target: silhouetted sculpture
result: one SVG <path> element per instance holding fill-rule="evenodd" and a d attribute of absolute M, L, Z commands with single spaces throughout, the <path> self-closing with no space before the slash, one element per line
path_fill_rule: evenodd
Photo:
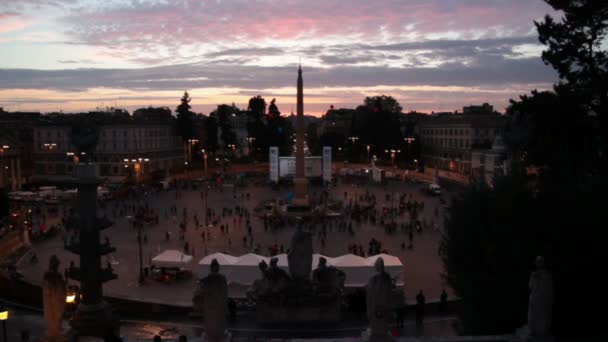
<path fill-rule="evenodd" d="M 312 255 L 313 253 L 311 233 L 302 231 L 301 225 L 299 225 L 291 241 L 288 257 L 289 272 L 292 278 L 298 280 L 309 280 L 312 268 Z"/>
<path fill-rule="evenodd" d="M 326 296 L 332 296 L 340 293 L 344 285 L 345 273 L 332 266 L 327 266 L 327 261 L 325 257 L 320 257 L 317 269 L 314 270 L 312 278 L 315 290 L 319 295 Z"/>
<path fill-rule="evenodd" d="M 274 293 L 281 292 L 285 287 L 288 282 L 289 282 L 290 278 L 289 274 L 285 271 L 278 267 L 278 258 L 270 258 L 270 267 L 266 271 L 266 278 L 268 282 L 270 293 Z"/>
<path fill-rule="evenodd" d="M 268 108 L 268 112 L 271 117 L 277 117 L 281 114 L 275 102 L 277 101 L 275 100 L 277 99 L 273 98 L 270 103 L 269 107 Z"/>
<path fill-rule="evenodd" d="M 326 260 L 320 261 L 321 269 L 315 272 L 314 283 L 310 279 L 312 264 L 312 240 L 310 234 L 298 229 L 292 238 L 288 260 L 289 274 L 278 266 L 278 258 L 271 258 L 269 269 L 265 269 L 265 263 L 260 263 L 263 279 L 255 281 L 247 297 L 256 301 L 257 320 L 259 324 L 266 325 L 313 323 L 330 324 L 339 322 L 340 318 L 341 295 L 344 276 L 340 271 L 332 267 L 326 267 Z"/>
<path fill-rule="evenodd" d="M 46 336 L 43 341 L 48 342 L 55 342 L 66 341 L 62 334 L 62 325 L 66 302 L 66 283 L 62 275 L 58 270 L 59 266 L 59 261 L 56 255 L 52 255 L 49 262 L 49 270 L 45 272 L 43 280 L 43 294 L 44 316 L 47 329 Z"/>
<path fill-rule="evenodd" d="M 251 287 L 247 292 L 247 298 L 254 301 L 258 300 L 259 296 L 261 295 L 270 288 L 270 282 L 267 272 L 268 266 L 263 259 L 258 265 L 261 272 L 261 278 L 254 281 Z"/>
<path fill-rule="evenodd" d="M 229 340 L 230 338 L 226 331 L 226 323 L 228 291 L 226 277 L 219 273 L 220 266 L 215 258 L 210 265 L 211 273 L 200 281 L 199 285 L 201 290 L 203 311 L 204 323 L 205 328 L 204 341 L 215 342 L 220 342 Z"/>
<path fill-rule="evenodd" d="M 370 323 L 370 327 L 364 337 L 370 341 L 387 341 L 391 340 L 389 332 L 389 323 L 391 318 L 392 308 L 392 300 L 393 284 L 389 274 L 385 271 L 383 258 L 379 257 L 376 261 L 375 266 L 377 273 L 371 277 L 367 285 L 366 292 L 367 316 Z"/>
<path fill-rule="evenodd" d="M 531 336 L 549 336 L 551 325 L 553 301 L 553 281 L 551 273 L 546 268 L 543 256 L 538 256 L 535 261 L 536 267 L 536 271 L 531 274 L 529 282 L 530 292 L 528 311 L 528 324 Z"/>

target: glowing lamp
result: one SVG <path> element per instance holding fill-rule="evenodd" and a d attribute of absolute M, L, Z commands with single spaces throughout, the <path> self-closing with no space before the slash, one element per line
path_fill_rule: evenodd
<path fill-rule="evenodd" d="M 71 304 L 75 303 L 76 297 L 76 296 L 73 292 L 66 294 L 66 302 L 67 304 Z"/>
<path fill-rule="evenodd" d="M 2 308 L 0 312 L 0 321 L 4 321 L 8 320 L 9 316 L 9 313 L 7 309 L 3 308 Z"/>

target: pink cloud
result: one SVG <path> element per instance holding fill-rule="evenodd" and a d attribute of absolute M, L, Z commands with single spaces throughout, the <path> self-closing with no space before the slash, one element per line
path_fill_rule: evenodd
<path fill-rule="evenodd" d="M 339 0 L 317 1 L 254 1 L 190 1 L 163 3 L 136 2 L 118 7 L 96 9 L 82 8 L 66 19 L 67 24 L 74 27 L 68 32 L 78 41 L 90 44 L 107 46 L 119 50 L 130 49 L 129 53 L 157 53 L 162 46 L 172 49 L 184 44 L 239 45 L 263 44 L 269 40 L 291 41 L 322 40 L 332 37 L 355 38 L 370 43 L 377 42 L 381 36 L 398 41 L 401 34 L 411 32 L 405 29 L 408 24 L 414 24 L 413 32 L 419 37 L 448 32 L 457 32 L 465 39 L 473 36 L 492 37 L 503 35 L 520 35 L 528 33 L 533 26 L 532 21 L 550 11 L 550 7 L 540 1 L 516 0 L 512 1 L 486 0 L 453 1 L 427 0 L 402 1 L 394 0 L 377 1 L 359 0 L 345 1 Z"/>

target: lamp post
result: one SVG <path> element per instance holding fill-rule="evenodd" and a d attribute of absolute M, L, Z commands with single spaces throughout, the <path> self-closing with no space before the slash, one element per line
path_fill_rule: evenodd
<path fill-rule="evenodd" d="M 402 152 L 399 150 L 392 149 L 388 150 L 385 150 L 386 153 L 390 153 L 391 158 L 392 162 L 392 165 L 395 166 L 395 160 L 396 154 Z"/>
<path fill-rule="evenodd" d="M 43 145 L 45 149 L 49 150 L 47 151 L 51 151 L 54 150 L 57 146 L 57 144 L 55 143 L 44 143 Z"/>
<path fill-rule="evenodd" d="M 189 176 L 190 165 L 192 160 L 192 146 L 196 144 L 200 140 L 192 138 L 190 139 L 188 139 L 187 150 L 187 159 L 184 164 L 185 164 L 186 169 L 186 173 L 189 178 L 190 174 Z"/>
<path fill-rule="evenodd" d="M 408 163 L 409 165 L 410 153 L 410 146 L 413 141 L 415 141 L 415 138 L 413 137 L 407 137 L 403 139 L 407 142 L 407 153 Z"/>
<path fill-rule="evenodd" d="M 126 158 L 122 160 L 125 162 L 125 168 L 129 168 L 129 165 L 133 165 L 133 168 L 135 173 L 135 177 L 136 183 L 140 183 L 142 177 L 144 173 L 144 164 L 150 161 L 150 159 L 148 158 L 139 157 L 137 158 L 130 159 Z"/>
<path fill-rule="evenodd" d="M 0 163 L 0 188 L 1 190 L 4 186 L 4 180 L 5 172 L 5 168 L 3 163 Z M 0 147 L 0 155 L 2 162 L 4 159 L 4 155 L 5 151 L 9 150 L 11 146 L 7 145 L 3 145 L 1 146 Z"/>
<path fill-rule="evenodd" d="M 204 148 L 200 151 L 203 153 L 204 165 L 204 174 L 206 178 L 207 176 L 207 162 L 208 156 Z"/>
<path fill-rule="evenodd" d="M 371 147 L 368 143 L 366 147 L 367 149 L 367 156 L 369 162 L 370 159 L 370 149 Z"/>
<path fill-rule="evenodd" d="M 6 323 L 9 317 L 9 313 L 7 308 L 2 305 L 0 307 L 0 320 L 2 321 L 3 331 L 3 342 L 7 342 L 7 330 Z"/>
<path fill-rule="evenodd" d="M 253 144 L 254 140 L 255 142 L 255 137 L 247 137 L 246 139 L 248 142 L 249 151 L 248 149 L 248 155 L 251 156 L 251 151 Z"/>
<path fill-rule="evenodd" d="M 347 139 L 350 140 L 352 144 L 351 151 L 351 157 L 354 153 L 353 154 L 354 146 L 356 142 L 359 138 L 356 136 L 352 136 Z"/>
<path fill-rule="evenodd" d="M 144 283 L 143 265 L 142 244 L 141 223 L 137 220 L 139 219 L 135 218 L 138 231 L 137 235 L 137 239 L 139 252 L 139 273 L 138 282 L 140 285 Z"/>

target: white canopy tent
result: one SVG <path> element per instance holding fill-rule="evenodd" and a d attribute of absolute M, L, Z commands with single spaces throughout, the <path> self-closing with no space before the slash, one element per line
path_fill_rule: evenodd
<path fill-rule="evenodd" d="M 166 250 L 152 259 L 152 264 L 156 267 L 166 268 L 170 268 L 191 269 L 192 256 L 184 254 L 180 251 L 174 250 Z"/>
<path fill-rule="evenodd" d="M 260 255 L 249 253 L 239 257 L 238 257 L 236 262 L 226 267 L 226 275 L 228 282 L 233 282 L 248 286 L 258 279 L 262 277 L 259 269 L 259 264 L 262 260 L 269 264 L 269 258 Z"/>
<path fill-rule="evenodd" d="M 397 284 L 400 285 L 402 284 L 403 267 L 402 261 L 398 257 L 386 254 L 377 254 L 379 255 L 372 256 L 367 258 L 367 262 L 368 262 L 370 266 L 374 267 L 376 260 L 380 257 L 382 257 L 384 264 L 386 272 L 390 274 L 391 278 L 397 278 Z"/>
<path fill-rule="evenodd" d="M 345 282 L 345 287 L 365 287 L 370 277 L 375 273 L 374 264 L 378 257 L 382 257 L 384 261 L 386 271 L 397 280 L 397 285 L 403 285 L 402 277 L 403 271 L 403 265 L 398 257 L 385 254 L 381 254 L 367 258 L 351 254 L 344 255 L 333 258 L 318 254 L 313 254 L 312 267 L 313 270 L 317 268 L 320 257 L 326 257 L 328 265 L 333 266 L 343 271 L 346 277 Z M 227 279 L 229 284 L 238 284 L 244 286 L 250 286 L 256 280 L 261 278 L 261 274 L 258 266 L 261 261 L 265 261 L 269 265 L 271 258 L 251 253 L 237 257 L 221 253 L 214 253 L 203 258 L 199 263 L 202 278 L 210 273 L 210 264 L 213 259 L 217 259 L 221 266 L 220 271 Z M 275 256 L 278 260 L 278 266 L 282 269 L 288 271 L 288 259 L 287 254 L 280 254 Z"/>
<path fill-rule="evenodd" d="M 200 260 L 199 265 L 201 269 L 201 277 L 207 276 L 210 272 L 210 267 L 211 263 L 214 259 L 217 260 L 220 266 L 220 272 L 228 278 L 229 276 L 228 272 L 232 272 L 230 266 L 236 262 L 239 258 L 227 254 L 221 253 L 214 253 L 204 257 L 204 258 Z"/>
<path fill-rule="evenodd" d="M 346 277 L 345 282 L 345 286 L 350 287 L 358 287 L 365 286 L 370 278 L 373 274 L 373 269 L 370 269 L 369 264 L 365 258 L 352 254 L 345 254 L 347 255 L 340 256 L 328 261 L 331 265 L 343 271 Z"/>

